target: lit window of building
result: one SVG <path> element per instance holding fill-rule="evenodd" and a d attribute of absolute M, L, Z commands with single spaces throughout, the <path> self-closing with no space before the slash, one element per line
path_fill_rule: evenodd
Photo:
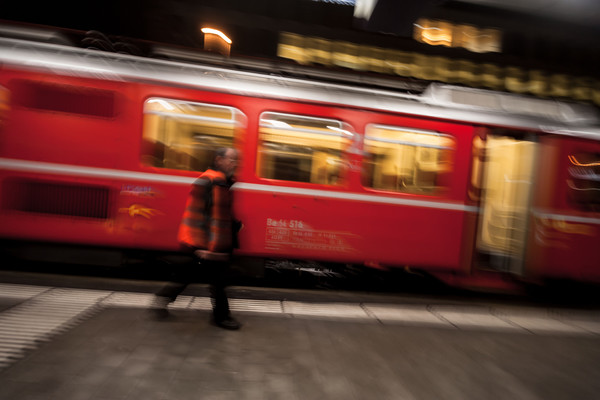
<path fill-rule="evenodd" d="M 486 52 L 501 52 L 501 33 L 499 30 L 490 28 L 481 28 L 470 25 L 457 25 L 444 21 L 420 19 L 414 24 L 414 30 L 413 37 L 417 41 L 431 45 L 441 45 L 449 47 L 461 47 L 473 52 L 483 53 Z"/>

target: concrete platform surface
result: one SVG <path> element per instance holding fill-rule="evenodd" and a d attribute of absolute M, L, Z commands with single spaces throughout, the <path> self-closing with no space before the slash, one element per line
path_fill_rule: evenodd
<path fill-rule="evenodd" d="M 182 296 L 171 306 L 171 317 L 158 321 L 147 312 L 151 294 L 10 284 L 0 284 L 0 399 L 114 400 L 121 399 L 485 399 L 598 399 L 600 391 L 600 317 L 597 311 L 538 308 L 534 307 L 437 304 L 402 304 L 335 302 L 324 303 L 231 298 L 233 313 L 244 324 L 240 331 L 226 331 L 209 324 L 210 302 L 206 297 Z"/>

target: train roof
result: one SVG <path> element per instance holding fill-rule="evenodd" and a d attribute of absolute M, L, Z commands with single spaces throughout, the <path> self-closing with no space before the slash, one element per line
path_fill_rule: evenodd
<path fill-rule="evenodd" d="M 502 92 L 433 83 L 427 85 L 318 70 L 265 61 L 228 59 L 165 47 L 155 47 L 153 55 L 167 59 L 145 57 L 73 47 L 51 35 L 52 43 L 9 37 L 0 37 L 0 60 L 2 64 L 74 76 L 81 76 L 112 80 L 146 82 L 196 88 L 256 97 L 263 97 L 409 114 L 433 118 L 487 125 L 529 129 L 564 135 L 600 139 L 600 114 L 598 108 L 589 104 L 566 102 Z M 356 82 L 350 82 L 353 76 Z"/>

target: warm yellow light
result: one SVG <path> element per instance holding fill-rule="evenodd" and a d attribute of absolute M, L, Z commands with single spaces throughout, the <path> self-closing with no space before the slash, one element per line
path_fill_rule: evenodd
<path fill-rule="evenodd" d="M 434 45 L 439 44 L 450 46 L 453 37 L 449 34 L 436 32 L 434 33 L 429 33 L 423 32 L 421 36 L 424 42 L 428 44 Z"/>
<path fill-rule="evenodd" d="M 226 43 L 231 44 L 232 42 L 225 34 L 218 30 L 211 28 L 202 28 L 201 31 L 205 34 L 213 34 L 218 36 L 226 42 Z"/>
<path fill-rule="evenodd" d="M 568 157 L 572 164 L 579 166 L 589 167 L 600 166 L 600 162 L 582 163 L 577 160 L 574 155 L 569 155 Z"/>

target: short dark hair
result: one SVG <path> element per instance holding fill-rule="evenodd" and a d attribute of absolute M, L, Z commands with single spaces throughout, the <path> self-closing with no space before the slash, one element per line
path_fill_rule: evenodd
<path fill-rule="evenodd" d="M 216 161 L 218 157 L 225 157 L 227 152 L 231 149 L 234 149 L 231 147 L 220 147 L 215 150 L 213 162 L 212 164 L 213 168 L 216 168 Z"/>

